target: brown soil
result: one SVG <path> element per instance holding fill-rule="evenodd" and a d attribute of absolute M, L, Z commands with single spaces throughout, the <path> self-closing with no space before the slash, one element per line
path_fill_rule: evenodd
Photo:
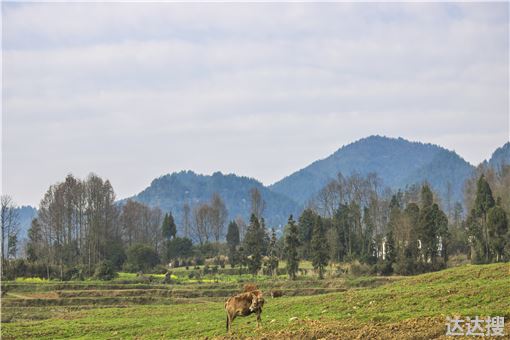
<path fill-rule="evenodd" d="M 59 297 L 57 293 L 55 292 L 41 292 L 39 293 L 28 293 L 30 294 L 25 293 L 24 295 L 29 298 L 34 299 L 58 299 Z"/>
<path fill-rule="evenodd" d="M 273 339 L 299 339 L 332 340 L 373 339 L 378 340 L 395 339 L 404 340 L 453 339 L 445 335 L 446 331 L 446 326 L 444 318 L 432 317 L 424 317 L 417 319 L 410 319 L 395 323 L 389 323 L 371 322 L 363 324 L 349 320 L 335 321 L 307 320 L 300 320 L 296 321 L 291 330 L 280 331 L 276 332 L 266 332 L 263 330 L 254 330 L 253 338 L 266 340 Z M 505 323 L 505 335 L 510 334 L 510 323 Z M 233 335 L 219 338 L 221 339 L 239 339 L 238 335 Z M 471 339 L 474 337 L 462 337 L 456 336 L 455 339 Z M 509 337 L 499 337 L 496 339 L 510 339 Z M 493 337 L 483 337 L 490 340 Z"/>

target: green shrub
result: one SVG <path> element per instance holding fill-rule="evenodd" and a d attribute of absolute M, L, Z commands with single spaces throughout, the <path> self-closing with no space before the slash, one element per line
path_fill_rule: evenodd
<path fill-rule="evenodd" d="M 3 275 L 3 280 L 14 280 L 19 277 L 35 277 L 47 279 L 49 274 L 50 279 L 55 279 L 60 278 L 60 271 L 58 267 L 53 265 L 47 266 L 42 263 L 36 263 L 27 261 L 23 259 L 18 259 L 14 260 L 10 260 L 5 262 L 2 267 Z"/>
<path fill-rule="evenodd" d="M 375 270 L 374 270 L 373 266 L 371 266 L 365 263 L 360 263 L 359 261 L 355 260 L 350 265 L 350 274 L 357 276 L 364 276 L 373 274 Z"/>
<path fill-rule="evenodd" d="M 381 260 L 379 261 L 378 261 L 376 265 L 377 273 L 383 275 L 391 275 L 393 272 L 392 262 L 391 261 Z"/>
<path fill-rule="evenodd" d="M 163 274 L 167 273 L 168 269 L 167 266 L 161 264 L 157 264 L 150 272 L 150 273 L 155 274 Z"/>
<path fill-rule="evenodd" d="M 136 244 L 128 248 L 127 253 L 127 260 L 124 265 L 123 269 L 130 272 L 139 272 L 137 271 L 149 272 L 158 264 L 161 262 L 157 253 L 151 246 L 144 244 Z"/>
<path fill-rule="evenodd" d="M 76 280 L 84 280 L 84 273 L 83 269 L 79 266 L 75 266 L 73 267 L 69 267 L 64 270 L 63 275 L 63 281 Z"/>
<path fill-rule="evenodd" d="M 101 280 L 111 280 L 117 276 L 117 274 L 112 263 L 108 261 L 102 261 L 96 265 L 96 267 L 94 275 L 95 278 Z"/>

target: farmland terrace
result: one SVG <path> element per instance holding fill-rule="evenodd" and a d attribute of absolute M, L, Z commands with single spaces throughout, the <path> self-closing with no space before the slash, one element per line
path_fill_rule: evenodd
<path fill-rule="evenodd" d="M 245 279 L 235 281 L 217 278 L 215 282 L 178 282 L 163 285 L 156 277 L 153 283 L 140 283 L 128 275 L 107 283 L 95 281 L 57 282 L 14 281 L 2 283 L 2 339 L 44 339 L 67 338 L 122 339 L 128 338 L 145 339 L 176 338 L 180 339 L 209 338 L 316 338 L 347 339 L 359 337 L 370 338 L 441 338 L 446 335 L 446 316 L 501 316 L 510 321 L 510 264 L 467 265 L 438 272 L 409 277 L 343 277 L 320 280 L 303 277 L 296 281 L 281 279 L 262 279 L 256 282 L 266 295 L 266 303 L 262 316 L 264 325 L 257 330 L 254 316 L 235 319 L 231 335 L 225 333 L 225 315 L 223 305 L 226 298 L 242 290 Z M 271 289 L 281 290 L 285 296 L 272 300 L 268 295 Z M 510 323 L 506 322 L 505 333 L 510 334 Z"/>

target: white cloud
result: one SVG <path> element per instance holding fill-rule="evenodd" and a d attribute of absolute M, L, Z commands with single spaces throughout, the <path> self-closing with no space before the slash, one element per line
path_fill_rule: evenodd
<path fill-rule="evenodd" d="M 140 191 L 153 178 L 167 172 L 190 168 L 205 173 L 219 170 L 252 176 L 270 183 L 358 138 L 377 133 L 437 143 L 455 150 L 474 164 L 480 161 L 508 139 L 508 4 L 174 4 L 108 3 L 104 4 L 3 4 L 4 50 L 4 113 L 3 178 L 5 191 L 13 193 L 18 202 L 37 203 L 46 187 L 70 172 L 83 176 L 91 170 L 111 179 L 119 196 L 124 197 Z"/>

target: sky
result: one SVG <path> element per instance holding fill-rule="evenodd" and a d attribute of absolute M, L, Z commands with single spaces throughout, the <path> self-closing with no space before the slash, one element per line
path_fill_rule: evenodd
<path fill-rule="evenodd" d="M 37 205 L 50 185 L 63 180 L 69 172 L 84 179 L 91 171 L 110 180 L 119 199 L 134 195 L 149 185 L 151 180 L 164 174 L 187 169 L 206 174 L 218 171 L 253 177 L 268 185 L 360 138 L 375 134 L 438 144 L 455 151 L 472 164 L 478 164 L 509 139 L 509 3 L 409 3 L 375 4 L 325 3 L 237 4 L 215 3 L 2 3 L 2 193 L 11 195 L 18 204 Z"/>

